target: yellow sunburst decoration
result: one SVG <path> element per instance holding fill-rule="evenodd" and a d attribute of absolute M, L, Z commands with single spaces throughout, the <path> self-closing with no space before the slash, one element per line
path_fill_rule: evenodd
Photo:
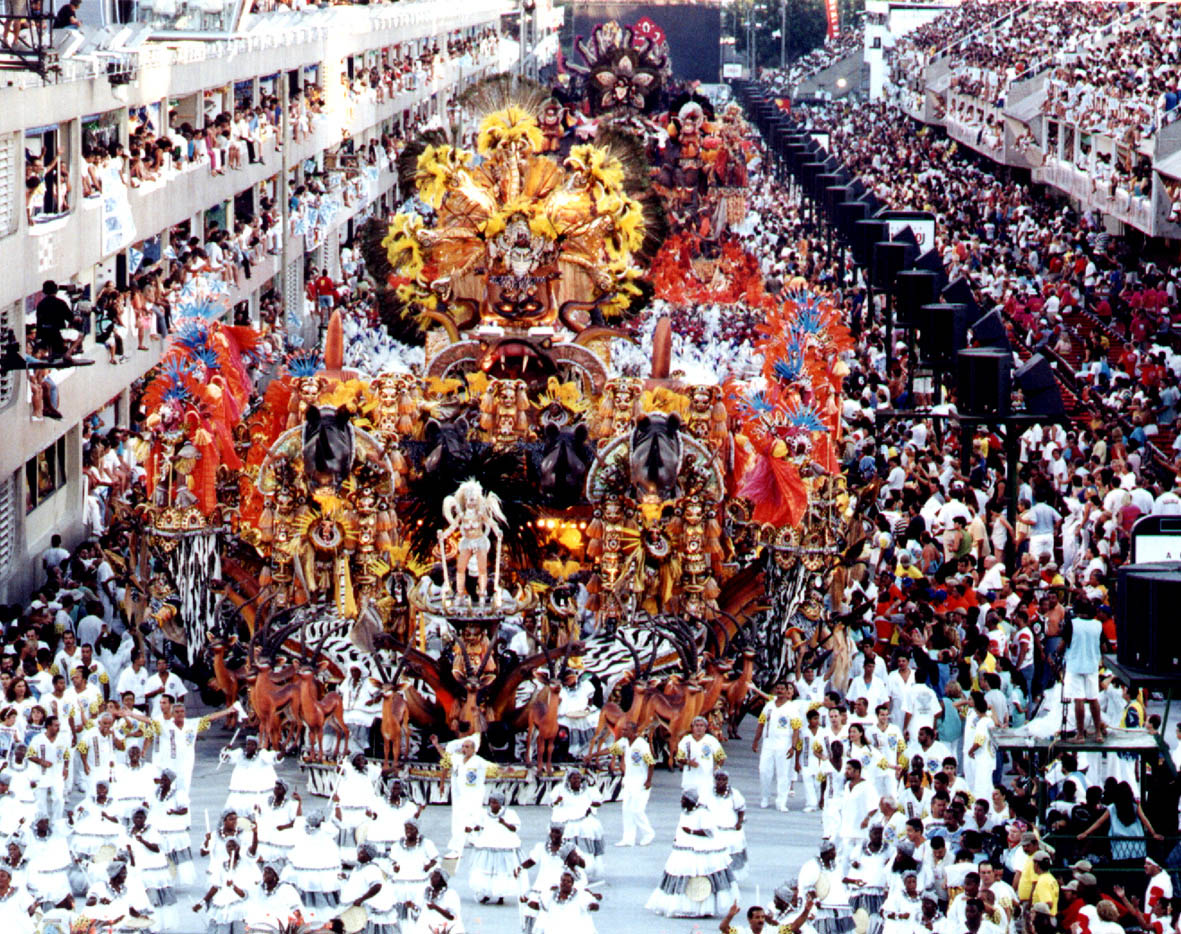
<path fill-rule="evenodd" d="M 428 145 L 418 158 L 416 165 L 416 183 L 420 198 L 436 210 L 442 203 L 449 189 L 458 182 L 459 178 L 473 158 L 471 153 L 442 143 L 438 146 Z"/>
<path fill-rule="evenodd" d="M 398 214 L 392 219 L 387 236 L 381 241 L 391 265 L 398 274 L 410 279 L 416 279 L 424 267 L 423 250 L 417 234 L 424 228 L 421 216 L 417 214 Z"/>
<path fill-rule="evenodd" d="M 598 199 L 610 194 L 615 194 L 623 190 L 624 176 L 623 165 L 602 148 L 591 144 L 582 144 L 572 148 L 565 162 L 567 169 L 585 174 L 590 180 L 589 190 L 593 198 Z"/>
<path fill-rule="evenodd" d="M 537 119 L 534 115 L 517 106 L 510 106 L 487 115 L 480 125 L 477 143 L 477 148 L 480 154 L 487 155 L 494 149 L 507 144 L 522 142 L 528 146 L 530 152 L 538 153 L 544 144 L 544 137 Z"/>

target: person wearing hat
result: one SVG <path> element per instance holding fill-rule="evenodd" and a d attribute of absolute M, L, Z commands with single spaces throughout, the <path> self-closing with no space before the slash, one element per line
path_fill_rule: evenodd
<path fill-rule="evenodd" d="M 0 929 L 11 932 L 31 930 L 31 913 L 34 904 L 32 896 L 26 889 L 13 883 L 13 875 L 7 867 L 0 865 Z"/>
<path fill-rule="evenodd" d="M 364 907 L 367 913 L 367 921 L 363 934 L 398 934 L 399 922 L 395 890 L 376 862 L 377 849 L 368 842 L 357 847 L 357 865 L 342 884 L 341 895 L 342 907 Z"/>
<path fill-rule="evenodd" d="M 407 918 L 407 905 L 418 898 L 428 879 L 431 871 L 438 863 L 438 852 L 434 844 L 422 836 L 418 819 L 412 817 L 404 820 L 402 838 L 391 847 L 390 858 L 394 871 L 391 882 L 395 890 L 400 919 L 405 922 Z"/>
<path fill-rule="evenodd" d="M 1169 915 L 1171 904 L 1170 900 L 1162 897 L 1157 899 L 1155 904 L 1143 911 L 1128 899 L 1123 885 L 1113 885 L 1112 890 L 1113 898 L 1139 925 L 1146 934 L 1163 934 L 1171 928 L 1169 921 Z"/>
<path fill-rule="evenodd" d="M 1049 870 L 1051 859 L 1050 855 L 1045 849 L 1037 849 L 1031 855 L 1026 869 L 1022 872 L 1017 888 L 1017 893 L 1022 905 L 1027 907 L 1031 904 L 1044 904 L 1049 907 L 1051 915 L 1057 916 L 1059 884 Z"/>
<path fill-rule="evenodd" d="M 537 912 L 537 916 L 534 930 L 539 934 L 594 934 L 595 928 L 589 913 L 600 910 L 595 893 L 577 885 L 577 872 L 565 867 L 560 873 L 558 885 L 546 891 L 540 892 L 536 900 L 531 900 L 529 907 Z"/>
<path fill-rule="evenodd" d="M 414 902 L 418 912 L 417 924 L 414 928 L 415 934 L 433 934 L 438 931 L 446 931 L 450 934 L 463 934 L 464 930 L 461 914 L 461 904 L 459 895 L 450 887 L 448 874 L 439 867 L 431 871 L 427 886 Z"/>
<path fill-rule="evenodd" d="M 716 836 L 717 828 L 709 808 L 702 805 L 696 787 L 685 787 L 681 795 L 681 811 L 671 853 L 665 863 L 663 878 L 650 895 L 645 905 L 646 909 L 667 917 L 719 917 L 739 898 L 738 886 L 730 869 L 730 852 Z"/>
<path fill-rule="evenodd" d="M 340 904 L 340 879 L 342 864 L 337 831 L 317 812 L 306 814 L 297 824 L 295 842 L 290 853 L 290 861 L 283 871 L 283 880 L 291 883 L 300 894 L 305 913 L 314 917 L 327 916 Z"/>
<path fill-rule="evenodd" d="M 490 793 L 487 807 L 477 823 L 465 829 L 471 836 L 472 851 L 469 887 L 482 905 L 494 898 L 502 905 L 505 898 L 516 898 L 521 892 L 514 872 L 520 862 L 520 819 L 516 811 L 505 807 L 505 794 L 498 789 Z"/>
<path fill-rule="evenodd" d="M 220 761 L 232 764 L 228 795 L 226 805 L 243 814 L 251 814 L 257 806 L 261 807 L 270 796 L 277 778 L 275 765 L 280 757 L 276 751 L 261 749 L 258 736 L 252 735 L 246 739 L 243 749 L 233 749 L 227 745 L 221 752 Z"/>
<path fill-rule="evenodd" d="M 1145 856 L 1144 869 L 1148 881 L 1143 902 L 1151 910 L 1161 898 L 1170 902 L 1173 897 L 1173 886 L 1169 873 L 1164 871 L 1162 864 L 1151 854 Z"/>
<path fill-rule="evenodd" d="M 911 868 L 902 872 L 902 886 L 893 884 L 881 908 L 881 914 L 883 921 L 882 934 L 911 934 L 916 930 L 915 923 L 922 913 L 922 899 L 918 884 L 918 873 Z"/>
<path fill-rule="evenodd" d="M 825 840 L 821 843 L 818 857 L 808 860 L 802 865 L 797 878 L 797 889 L 807 895 L 815 894 L 816 904 L 812 923 L 819 934 L 842 934 L 852 929 L 853 925 L 851 904 L 847 889 L 842 879 L 836 844 L 830 840 Z"/>
<path fill-rule="evenodd" d="M 298 891 L 289 883 L 283 882 L 280 877 L 281 866 L 274 863 L 266 863 L 261 870 L 261 885 L 250 900 L 247 907 L 246 922 L 248 930 L 261 930 L 278 929 L 298 913 L 302 913 L 302 905 Z"/>
<path fill-rule="evenodd" d="M 209 917 L 209 934 L 244 934 L 247 909 L 253 895 L 261 883 L 261 875 L 253 860 L 241 858 L 240 846 L 235 838 L 227 842 L 225 857 L 211 872 L 211 885 L 203 897 L 193 907 L 194 912 L 207 909 Z"/>

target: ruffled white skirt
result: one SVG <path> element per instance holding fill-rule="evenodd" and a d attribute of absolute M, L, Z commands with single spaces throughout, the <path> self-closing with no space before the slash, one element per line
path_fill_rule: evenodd
<path fill-rule="evenodd" d="M 644 905 L 648 910 L 670 917 L 711 917 L 723 915 L 733 903 L 739 900 L 739 890 L 730 867 L 730 853 L 724 849 L 699 850 L 689 847 L 674 846 L 666 863 L 663 878 Z M 691 899 L 687 891 L 690 881 L 698 877 L 706 879 L 709 885 L 709 894 L 701 900 Z"/>
<path fill-rule="evenodd" d="M 516 899 L 521 893 L 521 880 L 513 875 L 520 862 L 520 853 L 518 849 L 501 849 L 477 847 L 472 849 L 469 859 L 471 864 L 469 883 L 473 893 L 478 898 L 509 898 Z"/>

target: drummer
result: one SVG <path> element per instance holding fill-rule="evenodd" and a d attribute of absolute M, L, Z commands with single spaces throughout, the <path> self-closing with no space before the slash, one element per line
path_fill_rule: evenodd
<path fill-rule="evenodd" d="M 260 930 L 271 929 L 277 930 L 303 909 L 299 893 L 292 884 L 282 881 L 280 877 L 281 864 L 269 863 L 262 868 L 262 880 L 260 888 L 254 893 L 246 907 L 246 923 L 248 928 Z"/>
<path fill-rule="evenodd" d="M 848 868 L 842 881 L 849 887 L 852 894 L 851 901 L 855 912 L 863 910 L 868 916 L 868 934 L 879 934 L 882 926 L 880 908 L 885 899 L 887 886 L 887 863 L 890 853 L 883 841 L 883 825 L 871 825 L 868 838 L 851 856 Z"/>
<path fill-rule="evenodd" d="M 836 844 L 829 839 L 821 843 L 819 858 L 808 860 L 801 868 L 798 879 L 799 890 L 805 893 L 814 892 L 817 908 L 813 923 L 819 934 L 843 934 L 854 927 L 848 890 L 843 882 L 838 866 Z"/>
<path fill-rule="evenodd" d="M 364 926 L 345 923 L 345 930 L 368 934 L 399 934 L 399 914 L 396 890 L 377 862 L 378 851 L 372 844 L 364 843 L 357 847 L 357 867 L 346 878 L 341 887 L 341 903 L 346 915 L 352 912 L 365 918 Z"/>

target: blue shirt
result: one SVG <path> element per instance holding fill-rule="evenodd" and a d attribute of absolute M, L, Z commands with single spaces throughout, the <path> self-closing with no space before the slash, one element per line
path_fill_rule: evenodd
<path fill-rule="evenodd" d="M 1074 619 L 1072 623 L 1072 639 L 1064 654 L 1065 671 L 1069 674 L 1082 675 L 1097 674 L 1100 666 L 1100 639 L 1103 625 L 1096 619 Z"/>

